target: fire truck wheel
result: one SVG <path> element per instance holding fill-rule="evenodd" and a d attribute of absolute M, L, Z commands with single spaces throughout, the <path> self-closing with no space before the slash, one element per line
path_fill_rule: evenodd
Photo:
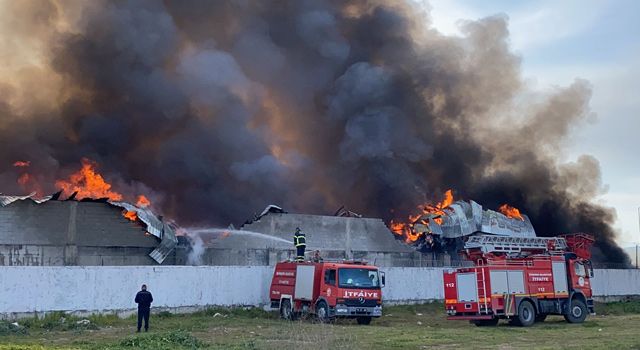
<path fill-rule="evenodd" d="M 492 318 L 494 319 L 482 320 L 474 320 L 470 321 L 470 322 L 478 327 L 491 326 L 497 326 L 498 322 L 499 324 L 499 319 L 497 318 Z"/>
<path fill-rule="evenodd" d="M 518 314 L 514 320 L 515 324 L 523 327 L 527 327 L 532 325 L 535 321 L 535 311 L 534 307 L 531 302 L 525 300 L 520 303 L 518 310 Z"/>
<path fill-rule="evenodd" d="M 358 324 L 361 325 L 369 325 L 371 322 L 372 318 L 370 317 L 357 317 L 356 319 Z"/>
<path fill-rule="evenodd" d="M 537 314 L 535 318 L 535 322 L 544 322 L 547 316 L 547 314 Z"/>
<path fill-rule="evenodd" d="M 287 299 L 283 300 L 282 301 L 280 307 L 280 315 L 282 319 L 289 320 L 291 321 L 295 319 L 294 313 L 292 309 L 290 301 Z"/>
<path fill-rule="evenodd" d="M 564 315 L 565 320 L 570 323 L 582 323 L 586 319 L 587 315 L 587 309 L 585 304 L 580 300 L 572 299 L 568 312 L 568 314 Z"/>
<path fill-rule="evenodd" d="M 316 314 L 319 322 L 324 323 L 328 322 L 329 320 L 329 310 L 327 305 L 325 301 L 321 301 L 317 303 L 316 308 Z"/>

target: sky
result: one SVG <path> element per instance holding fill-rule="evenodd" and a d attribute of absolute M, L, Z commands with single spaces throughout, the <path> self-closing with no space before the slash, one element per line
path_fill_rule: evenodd
<path fill-rule="evenodd" d="M 512 50 L 522 58 L 522 73 L 528 85 L 534 89 L 543 92 L 558 86 L 567 86 L 577 78 L 587 79 L 592 85 L 593 93 L 590 106 L 594 115 L 588 124 L 577 127 L 567 145 L 565 161 L 574 161 L 582 154 L 591 154 L 600 161 L 604 191 L 598 201 L 616 209 L 617 215 L 616 227 L 619 233 L 618 242 L 623 246 L 632 246 L 640 242 L 640 5 L 640 1 L 621 0 L 611 1 L 583 0 L 550 1 L 546 0 L 530 1 L 486 0 L 482 1 L 462 0 L 431 0 L 423 4 L 431 9 L 431 19 L 435 28 L 448 35 L 460 35 L 459 24 L 465 20 L 474 20 L 493 15 L 500 14 L 508 16 Z"/>

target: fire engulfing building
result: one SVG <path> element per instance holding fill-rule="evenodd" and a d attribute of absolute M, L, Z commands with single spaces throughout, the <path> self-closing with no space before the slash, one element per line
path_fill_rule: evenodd
<path fill-rule="evenodd" d="M 81 265 L 139 265 L 174 264 L 175 257 L 174 248 L 177 241 L 173 229 L 162 221 L 148 210 L 126 203 L 103 200 L 59 201 L 56 195 L 38 199 L 28 196 L 0 196 L 0 266 L 23 265 L 58 266 Z"/>
<path fill-rule="evenodd" d="M 287 213 L 279 207 L 271 205 L 239 229 L 214 229 L 208 228 L 179 230 L 181 235 L 176 236 L 177 229 L 152 213 L 148 208 L 106 199 L 76 199 L 59 200 L 57 195 L 37 199 L 32 196 L 0 196 L 0 265 L 153 265 L 157 264 L 182 265 L 270 265 L 294 257 L 293 234 L 298 226 L 306 235 L 308 258 L 318 249 L 324 259 L 351 259 L 364 260 L 380 266 L 439 266 L 453 264 L 458 260 L 457 247 L 464 237 L 479 233 L 528 237 L 536 235 L 527 216 L 513 218 L 488 210 L 473 202 L 458 201 L 440 210 L 436 215 L 428 214 L 398 228 L 392 224 L 390 229 L 381 219 L 369 218 L 344 210 L 330 216 Z M 428 242 L 437 242 L 428 248 Z"/>
<path fill-rule="evenodd" d="M 448 203 L 444 206 L 434 206 L 423 208 L 423 214 L 410 217 L 410 221 L 406 223 L 391 222 L 391 227 L 394 232 L 422 251 L 429 252 L 438 252 L 447 251 L 453 255 L 460 250 L 466 237 L 479 234 L 486 234 L 500 236 L 525 237 L 536 237 L 535 231 L 528 216 L 520 213 L 518 209 L 505 205 L 501 209 L 502 213 L 484 208 L 473 200 L 469 201 L 459 201 Z"/>

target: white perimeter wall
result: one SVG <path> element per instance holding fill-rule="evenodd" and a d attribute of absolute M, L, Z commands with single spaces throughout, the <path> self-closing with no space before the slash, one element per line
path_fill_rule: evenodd
<path fill-rule="evenodd" d="M 187 266 L 164 266 L 158 267 L 128 266 L 124 267 L 0 267 L 0 314 L 5 317 L 25 313 L 55 311 L 76 311 L 93 312 L 131 310 L 136 307 L 133 299 L 141 284 L 146 283 L 154 297 L 153 307 L 170 308 L 199 307 L 210 305 L 230 306 L 235 305 L 264 305 L 269 303 L 268 293 L 273 267 L 210 266 L 195 267 Z M 443 298 L 442 283 L 442 268 L 396 268 L 385 268 L 387 285 L 383 290 L 383 298 L 390 303 L 417 302 Z M 640 270 L 596 270 L 593 282 L 594 294 L 598 296 L 617 296 L 640 295 Z"/>

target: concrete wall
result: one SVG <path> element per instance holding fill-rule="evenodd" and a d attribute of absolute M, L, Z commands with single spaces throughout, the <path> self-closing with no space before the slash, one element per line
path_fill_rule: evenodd
<path fill-rule="evenodd" d="M 18 314 L 56 310 L 71 311 L 95 311 L 100 312 L 132 309 L 136 306 L 133 300 L 142 283 L 147 283 L 154 297 L 153 306 L 171 308 L 211 305 L 258 305 L 265 304 L 268 298 L 268 287 L 272 273 L 272 267 L 208 267 L 164 266 L 156 267 L 132 266 L 130 267 L 0 267 L 0 313 L 5 317 L 11 317 L 12 312 Z"/>
<path fill-rule="evenodd" d="M 182 266 L 168 266 L 148 267 L 140 266 L 118 267 L 0 267 L 0 317 L 11 318 L 35 312 L 61 311 L 99 312 L 134 310 L 133 298 L 142 283 L 147 283 L 154 296 L 154 307 L 180 310 L 215 305 L 229 306 L 236 305 L 264 305 L 268 303 L 268 290 L 273 268 L 266 266 L 204 266 L 200 267 Z M 385 268 L 387 286 L 382 291 L 386 303 L 411 303 L 443 298 L 442 289 L 442 268 Z M 596 277 L 593 282 L 595 295 L 609 297 L 635 295 L 640 295 L 640 270 L 596 270 Z"/>
<path fill-rule="evenodd" d="M 610 299 L 615 300 L 615 297 L 626 296 L 640 296 L 640 269 L 619 269 L 594 269 L 594 279 L 591 280 L 592 284 L 592 288 L 595 296 L 601 297 L 602 300 L 606 300 Z"/>

